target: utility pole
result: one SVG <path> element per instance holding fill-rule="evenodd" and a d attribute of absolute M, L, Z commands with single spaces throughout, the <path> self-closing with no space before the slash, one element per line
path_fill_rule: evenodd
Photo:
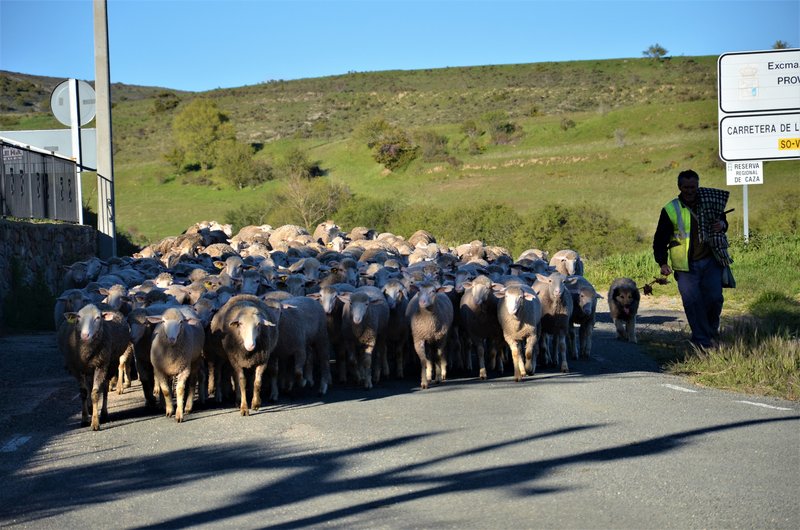
<path fill-rule="evenodd" d="M 98 237 L 98 255 L 102 260 L 116 255 L 114 180 L 112 142 L 110 84 L 110 74 L 108 44 L 107 0 L 93 0 L 94 12 L 95 85 L 97 113 L 96 118 L 97 143 Z"/>

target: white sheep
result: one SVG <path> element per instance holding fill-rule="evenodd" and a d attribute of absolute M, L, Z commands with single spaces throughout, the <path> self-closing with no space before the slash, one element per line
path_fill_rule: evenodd
<path fill-rule="evenodd" d="M 447 365 L 446 348 L 448 338 L 453 321 L 453 305 L 445 293 L 453 289 L 450 285 L 441 287 L 435 282 L 425 281 L 416 283 L 411 287 L 415 293 L 409 303 L 406 314 L 410 325 L 413 346 L 420 360 L 421 368 L 420 385 L 422 389 L 427 389 L 431 381 L 444 382 L 447 376 Z"/>
<path fill-rule="evenodd" d="M 174 412 L 177 422 L 182 422 L 185 415 L 191 411 L 193 402 L 194 388 L 201 360 L 201 356 L 205 335 L 200 319 L 195 314 L 188 318 L 181 308 L 168 308 L 161 316 L 148 316 L 148 321 L 155 326 L 153 332 L 150 355 L 155 382 L 165 400 L 167 417 L 171 417 Z M 177 408 L 173 409 L 171 389 L 173 378 L 175 382 Z"/>
<path fill-rule="evenodd" d="M 497 316 L 506 342 L 511 351 L 514 370 L 515 381 L 519 382 L 528 374 L 534 375 L 535 371 L 542 314 L 541 304 L 535 292 L 530 288 L 521 284 L 513 284 L 505 286 L 496 286 L 494 290 L 495 296 L 500 299 L 497 305 Z"/>
<path fill-rule="evenodd" d="M 570 320 L 573 308 L 572 297 L 564 282 L 567 277 L 557 272 L 553 272 L 549 275 L 537 274 L 537 281 L 531 286 L 541 300 L 542 308 L 541 330 L 542 336 L 540 343 L 545 351 L 545 356 L 548 362 L 552 362 L 551 349 L 548 338 L 552 338 L 555 342 L 556 354 L 555 362 L 560 362 L 561 371 L 565 373 L 569 371 L 567 359 L 567 334 L 571 327 Z"/>

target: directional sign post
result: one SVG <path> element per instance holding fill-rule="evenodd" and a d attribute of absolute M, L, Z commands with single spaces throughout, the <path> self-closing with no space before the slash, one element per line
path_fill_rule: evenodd
<path fill-rule="evenodd" d="M 800 49 L 725 53 L 718 58 L 718 77 L 719 157 L 728 164 L 728 185 L 742 185 L 743 194 L 744 224 L 743 236 L 746 243 L 749 238 L 748 213 L 748 184 L 763 184 L 763 161 L 800 159 Z"/>

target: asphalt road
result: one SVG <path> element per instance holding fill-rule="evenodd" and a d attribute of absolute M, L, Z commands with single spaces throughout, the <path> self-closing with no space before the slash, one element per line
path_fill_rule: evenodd
<path fill-rule="evenodd" d="M 368 528 L 799 528 L 800 520 L 800 404 L 695 387 L 680 378 L 663 374 L 636 346 L 616 341 L 606 312 L 595 330 L 595 357 L 588 361 L 572 361 L 569 375 L 546 369 L 518 384 L 509 375 L 484 381 L 461 377 L 421 392 L 417 378 L 381 383 L 370 391 L 335 387 L 323 398 L 284 399 L 245 419 L 233 408 L 196 409 L 183 423 L 145 412 L 138 382 L 122 396 L 110 394 L 110 419 L 98 433 L 81 427 L 77 384 L 64 372 L 52 334 L 0 337 L 0 526 L 39 528 L 117 527 Z M 640 318 L 640 338 L 681 324 L 679 312 L 644 310 Z"/>

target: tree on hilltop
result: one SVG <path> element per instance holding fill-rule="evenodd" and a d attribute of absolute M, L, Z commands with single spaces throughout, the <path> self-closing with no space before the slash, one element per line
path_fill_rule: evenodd
<path fill-rule="evenodd" d="M 773 44 L 772 48 L 777 50 L 790 48 L 790 46 L 788 42 L 782 40 L 778 40 Z"/>
<path fill-rule="evenodd" d="M 668 51 L 663 47 L 657 43 L 656 44 L 649 46 L 647 50 L 643 51 L 643 55 L 649 58 L 660 60 L 667 55 Z"/>

